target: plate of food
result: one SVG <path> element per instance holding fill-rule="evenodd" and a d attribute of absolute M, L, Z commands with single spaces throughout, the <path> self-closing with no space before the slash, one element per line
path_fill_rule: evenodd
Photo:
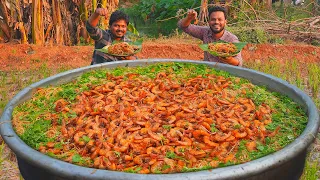
<path fill-rule="evenodd" d="M 199 45 L 202 50 L 206 51 L 215 56 L 222 57 L 228 57 L 237 55 L 241 50 L 247 43 L 245 42 L 232 43 L 223 41 L 212 42 L 214 43 L 203 44 Z"/>
<path fill-rule="evenodd" d="M 110 45 L 106 46 L 101 49 L 94 49 L 96 50 L 110 55 L 115 56 L 122 57 L 131 56 L 141 51 L 142 47 L 142 41 L 137 41 L 133 42 L 115 42 Z"/>

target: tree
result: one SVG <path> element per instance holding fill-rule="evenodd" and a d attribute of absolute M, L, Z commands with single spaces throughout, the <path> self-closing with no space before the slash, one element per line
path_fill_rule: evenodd
<path fill-rule="evenodd" d="M 268 9 L 272 9 L 272 0 L 266 0 L 266 5 Z"/>
<path fill-rule="evenodd" d="M 5 3 L 5 1 L 1 0 L 0 1 L 0 16 L 3 18 L 0 18 L 0 29 L 3 34 L 8 41 L 12 40 L 11 39 L 11 35 L 10 30 L 8 23 L 8 16 L 7 9 Z"/>
<path fill-rule="evenodd" d="M 19 29 L 21 38 L 21 42 L 22 44 L 26 44 L 27 42 L 27 37 L 23 21 L 22 20 L 22 14 L 20 10 L 20 1 L 18 0 L 16 0 L 15 7 L 17 14 L 18 18 L 17 16 L 18 21 L 15 26 L 16 29 Z"/>
<path fill-rule="evenodd" d="M 32 0 L 32 2 L 24 0 L 0 0 L 0 39 L 5 39 L 9 41 L 13 39 L 21 39 L 21 43 L 32 43 L 40 45 L 47 43 L 52 43 L 62 45 L 71 45 L 78 44 L 81 36 L 88 44 L 90 38 L 88 36 L 85 27 L 85 23 L 91 13 L 99 6 L 105 7 L 109 9 L 110 14 L 118 8 L 119 0 L 68 0 L 64 1 L 60 0 Z M 103 19 L 98 26 L 108 28 L 108 19 Z"/>
<path fill-rule="evenodd" d="M 54 38 L 56 40 L 56 44 L 62 45 L 64 40 L 64 36 L 62 20 L 61 17 L 60 4 L 58 0 L 52 0 L 52 3 L 53 23 L 55 31 Z"/>
<path fill-rule="evenodd" d="M 44 43 L 44 34 L 43 17 L 43 0 L 32 0 L 32 37 L 33 43 L 39 45 L 43 45 Z"/>

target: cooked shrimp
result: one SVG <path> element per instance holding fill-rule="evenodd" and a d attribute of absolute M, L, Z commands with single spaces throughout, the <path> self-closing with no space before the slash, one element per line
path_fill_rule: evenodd
<path fill-rule="evenodd" d="M 219 144 L 214 142 L 210 141 L 210 138 L 208 136 L 204 136 L 203 139 L 204 143 L 208 144 L 210 146 L 215 147 L 219 146 Z"/>
<path fill-rule="evenodd" d="M 204 150 L 200 150 L 190 149 L 189 152 L 191 154 L 198 157 L 201 156 L 203 157 L 206 156 L 206 152 Z M 196 157 L 194 161 L 196 162 L 196 160 L 197 162 Z"/>
<path fill-rule="evenodd" d="M 256 148 L 256 142 L 255 141 L 251 141 L 246 143 L 246 147 L 249 152 L 254 151 Z"/>
<path fill-rule="evenodd" d="M 84 132 L 79 132 L 74 135 L 74 139 L 75 143 L 81 146 L 85 145 L 85 141 L 84 140 L 80 140 L 81 137 L 87 133 Z"/>
<path fill-rule="evenodd" d="M 178 144 L 184 146 L 191 146 L 192 144 L 192 143 L 191 139 L 187 138 L 188 137 L 184 137 L 183 136 L 182 141 L 177 141 Z"/>
<path fill-rule="evenodd" d="M 139 155 L 133 158 L 133 162 L 139 165 L 146 163 L 148 163 L 150 160 L 150 156 L 146 154 L 142 154 L 144 155 Z"/>
<path fill-rule="evenodd" d="M 237 129 L 233 131 L 233 135 L 237 138 L 243 138 L 247 136 L 247 132 L 246 131 L 242 132 L 238 132 L 240 131 Z"/>
<path fill-rule="evenodd" d="M 207 132 L 202 130 L 194 130 L 196 131 L 192 131 L 194 132 L 192 133 L 194 138 L 199 138 L 201 136 L 209 136 L 211 135 Z"/>
<path fill-rule="evenodd" d="M 174 148 L 174 152 L 178 155 L 185 155 L 183 154 L 187 151 L 187 147 L 185 146 L 177 146 Z M 173 152 L 172 150 L 171 152 Z"/>
<path fill-rule="evenodd" d="M 221 142 L 219 141 L 223 141 L 231 136 L 231 132 L 230 131 L 226 134 L 221 132 L 216 133 L 214 137 L 215 140 Z"/>
<path fill-rule="evenodd" d="M 161 94 L 162 92 L 159 88 L 159 86 L 154 86 L 153 88 L 152 86 L 151 92 L 154 94 Z"/>
<path fill-rule="evenodd" d="M 153 173 L 160 173 L 158 172 L 163 173 L 164 173 L 162 170 L 163 164 L 164 166 L 164 161 L 159 161 L 155 163 L 151 166 L 150 171 Z"/>
<path fill-rule="evenodd" d="M 138 173 L 143 174 L 149 174 L 150 172 L 151 171 L 147 168 L 144 168 L 139 171 L 138 172 Z"/>
<path fill-rule="evenodd" d="M 175 172 L 176 166 L 177 165 L 176 161 L 168 158 L 164 158 L 164 163 L 165 161 L 166 165 L 171 166 L 167 169 L 169 169 L 169 173 L 172 172 L 170 173 Z"/>
<path fill-rule="evenodd" d="M 154 147 L 148 147 L 147 150 L 147 154 L 150 154 L 148 155 L 153 154 L 159 154 L 160 152 L 160 150 Z"/>

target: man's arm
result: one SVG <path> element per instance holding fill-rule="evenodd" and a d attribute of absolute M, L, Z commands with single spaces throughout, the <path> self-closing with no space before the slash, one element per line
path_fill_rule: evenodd
<path fill-rule="evenodd" d="M 178 27 L 186 33 L 192 36 L 201 40 L 203 40 L 203 36 L 205 31 L 207 31 L 207 27 L 194 25 L 190 23 L 194 20 L 196 20 L 197 16 L 197 12 L 196 11 L 192 9 L 193 10 L 188 10 L 188 13 L 186 17 L 182 19 L 178 22 Z"/>
<path fill-rule="evenodd" d="M 135 56 L 127 56 L 125 57 L 121 57 L 118 59 L 123 60 L 134 60 L 139 59 Z"/>
<path fill-rule="evenodd" d="M 232 57 L 219 57 L 220 60 L 228 64 L 236 66 L 241 66 L 240 60 L 236 59 L 238 58 Z"/>
<path fill-rule="evenodd" d="M 100 16 L 108 16 L 108 12 L 107 9 L 103 8 L 97 8 L 93 14 L 89 17 L 86 23 L 86 30 L 87 30 L 89 35 L 93 40 L 98 41 L 102 39 L 103 35 L 103 33 L 101 29 L 97 27 L 97 26 L 99 22 Z"/>
<path fill-rule="evenodd" d="M 187 13 L 187 16 L 181 20 L 181 27 L 184 28 L 188 27 L 191 23 L 194 19 L 195 21 L 197 17 L 197 12 L 195 10 L 191 9 L 189 9 Z"/>
<path fill-rule="evenodd" d="M 105 8 L 97 8 L 93 14 L 89 17 L 88 22 L 92 27 L 96 27 L 97 26 L 99 22 L 100 16 L 104 16 L 107 17 L 108 15 L 108 10 Z"/>

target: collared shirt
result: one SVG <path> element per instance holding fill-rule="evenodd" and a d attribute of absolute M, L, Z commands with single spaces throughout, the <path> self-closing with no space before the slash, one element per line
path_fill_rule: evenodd
<path fill-rule="evenodd" d="M 90 36 L 95 42 L 95 49 L 100 49 L 108 45 L 111 45 L 114 40 L 114 38 L 110 30 L 103 30 L 97 27 L 92 27 L 87 20 L 86 24 L 86 28 Z M 93 54 L 92 59 L 91 65 L 96 64 L 107 62 L 122 60 L 114 56 L 109 55 L 99 51 L 94 50 Z M 125 36 L 123 37 L 122 37 L 121 41 L 128 42 L 130 42 L 130 40 Z"/>
<path fill-rule="evenodd" d="M 182 27 L 181 24 L 181 19 L 178 23 L 178 27 L 188 34 L 203 41 L 204 44 L 206 44 L 221 40 L 228 42 L 239 42 L 238 38 L 233 34 L 230 32 L 226 30 L 224 30 L 224 33 L 220 39 L 214 39 L 213 37 L 213 33 L 209 26 L 200 26 L 191 24 L 187 27 Z M 204 60 L 207 61 L 224 63 L 218 57 L 214 56 L 209 53 L 205 51 L 204 54 Z M 242 66 L 243 61 L 242 59 L 241 52 L 234 56 L 234 58 L 236 58 L 240 62 L 238 66 Z"/>

